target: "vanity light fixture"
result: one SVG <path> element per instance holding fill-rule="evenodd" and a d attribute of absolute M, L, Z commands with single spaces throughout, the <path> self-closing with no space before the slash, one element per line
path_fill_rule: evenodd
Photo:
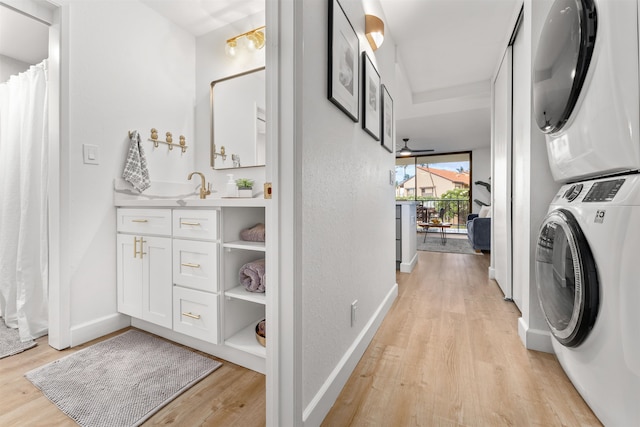
<path fill-rule="evenodd" d="M 366 37 L 369 43 L 374 51 L 378 49 L 382 44 L 384 40 L 384 23 L 379 17 L 369 14 L 365 14 L 365 31 Z"/>
<path fill-rule="evenodd" d="M 226 41 L 225 51 L 227 55 L 234 56 L 238 53 L 239 43 L 244 37 L 246 48 L 251 51 L 262 49 L 265 44 L 265 31 L 266 26 L 262 26 L 231 38 Z"/>

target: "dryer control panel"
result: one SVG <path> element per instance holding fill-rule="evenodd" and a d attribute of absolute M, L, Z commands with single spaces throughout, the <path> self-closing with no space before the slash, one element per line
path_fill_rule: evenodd
<path fill-rule="evenodd" d="M 617 180 L 602 181 L 594 183 L 589 191 L 584 198 L 582 202 L 605 202 L 612 201 L 615 196 L 625 181 L 625 179 L 615 179 Z"/>

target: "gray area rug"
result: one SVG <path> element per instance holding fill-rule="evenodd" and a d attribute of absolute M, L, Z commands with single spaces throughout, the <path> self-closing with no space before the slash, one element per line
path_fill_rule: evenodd
<path fill-rule="evenodd" d="M 441 244 L 440 233 L 433 233 L 429 232 L 426 237 L 426 242 L 422 243 L 425 239 L 424 233 L 418 233 L 417 238 L 417 249 L 424 251 L 439 252 L 454 253 L 478 255 L 472 247 L 467 238 L 447 238 L 445 246 Z"/>
<path fill-rule="evenodd" d="M 67 415 L 81 426 L 88 427 L 138 426 L 187 389 L 221 366 L 221 363 L 143 332 L 130 330 L 122 334 L 96 344 L 29 372 L 24 375 Z"/>
<path fill-rule="evenodd" d="M 28 342 L 21 342 L 19 336 L 18 330 L 10 328 L 5 325 L 4 319 L 0 318 L 0 359 L 20 353 L 36 346 L 36 342 L 32 340 Z"/>

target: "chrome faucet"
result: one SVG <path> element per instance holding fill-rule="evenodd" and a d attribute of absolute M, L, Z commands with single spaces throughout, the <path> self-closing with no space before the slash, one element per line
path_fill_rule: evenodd
<path fill-rule="evenodd" d="M 193 175 L 196 174 L 200 176 L 201 177 L 200 198 L 201 199 L 206 199 L 206 196 L 211 194 L 211 183 L 209 183 L 207 187 L 205 177 L 201 172 L 191 172 L 193 173 L 189 174 L 188 179 L 191 180 Z"/>

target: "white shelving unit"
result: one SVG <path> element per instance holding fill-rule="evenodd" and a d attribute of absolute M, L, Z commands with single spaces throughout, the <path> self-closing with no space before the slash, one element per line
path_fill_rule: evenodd
<path fill-rule="evenodd" d="M 235 249 L 241 249 L 248 250 L 265 252 L 265 242 L 252 242 L 244 241 L 238 240 L 240 241 L 235 241 L 224 243 L 223 246 L 224 248 Z"/>
<path fill-rule="evenodd" d="M 260 293 L 250 292 L 245 289 L 242 285 L 236 287 L 226 291 L 224 295 L 228 298 L 233 298 L 247 301 L 259 304 L 266 305 L 266 298 L 265 293 Z"/>
<path fill-rule="evenodd" d="M 258 319 L 253 322 L 226 340 L 225 344 L 230 347 L 255 355 L 261 357 L 266 358 L 266 348 L 261 346 L 257 341 L 255 334 L 255 326 L 262 319 Z"/>
<path fill-rule="evenodd" d="M 244 264 L 266 257 L 265 242 L 254 242 L 239 240 L 240 231 L 265 221 L 265 207 L 222 207 L 222 213 L 223 217 L 222 264 L 221 284 L 224 290 L 224 314 L 225 318 L 224 327 L 225 345 L 262 358 L 266 358 L 266 349 L 256 340 L 255 329 L 258 322 L 265 318 L 266 298 L 265 293 L 256 293 L 247 291 L 239 282 L 239 272 Z"/>

